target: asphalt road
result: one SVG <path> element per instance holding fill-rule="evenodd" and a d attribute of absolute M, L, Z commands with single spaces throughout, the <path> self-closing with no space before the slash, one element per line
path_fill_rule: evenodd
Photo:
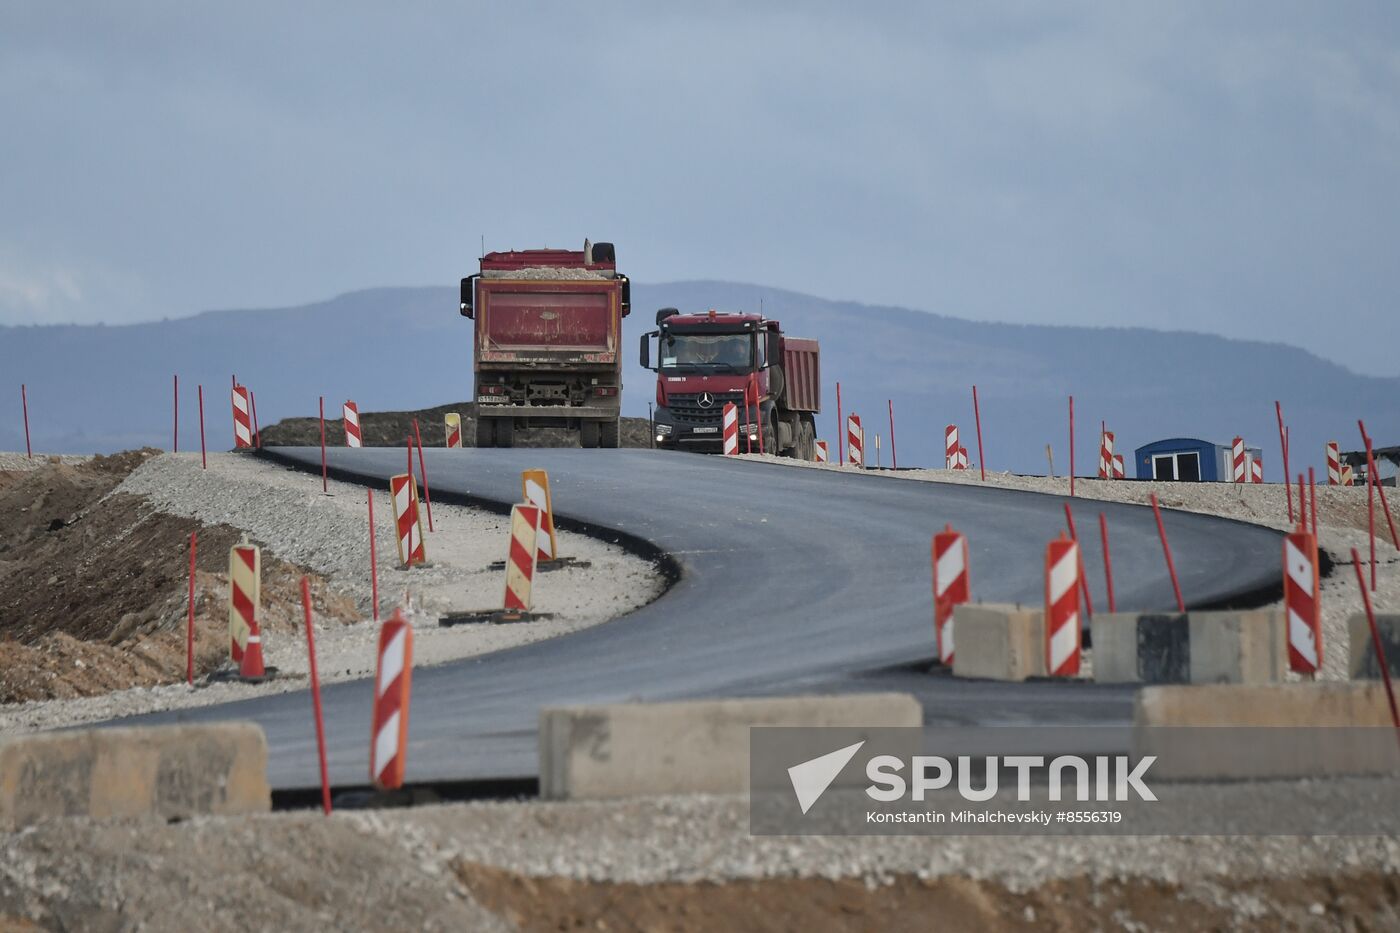
<path fill-rule="evenodd" d="M 505 504 L 519 499 L 521 469 L 539 467 L 549 470 L 556 514 L 604 529 L 623 529 L 672 555 L 681 576 L 659 600 L 621 619 L 559 638 L 414 672 L 408 781 L 535 776 L 537 713 L 545 705 L 629 700 L 895 689 L 919 695 L 929 724 L 1128 725 L 1133 690 L 1123 686 L 1043 682 L 1020 684 L 959 681 L 925 672 L 933 654 L 929 535 L 949 522 L 969 536 L 973 598 L 989 601 L 1042 602 L 1044 545 L 1064 529 L 1063 498 L 995 488 L 907 481 L 875 474 L 797 469 L 767 463 L 645 450 L 429 450 L 425 451 L 433 495 Z M 1280 585 L 1279 535 L 1269 530 L 1221 519 L 1169 511 L 1164 518 L 1188 605 L 1219 604 Z M 1108 516 L 1118 608 L 1166 610 L 1175 606 L 1150 508 L 1080 501 L 1075 504 L 1095 606 L 1106 604 L 1095 516 L 1100 509 Z M 141 717 L 146 722 L 247 718 L 265 727 L 270 747 L 269 777 L 276 788 L 307 787 L 318 781 L 308 694 L 293 692 L 229 704 Z M 323 691 L 333 783 L 350 785 L 366 782 L 371 685 L 364 681 L 331 685 Z M 387 487 L 387 477 L 404 469 L 399 449 L 331 449 L 330 464 L 341 475 Z M 320 471 L 318 448 L 282 448 L 267 453 Z"/>

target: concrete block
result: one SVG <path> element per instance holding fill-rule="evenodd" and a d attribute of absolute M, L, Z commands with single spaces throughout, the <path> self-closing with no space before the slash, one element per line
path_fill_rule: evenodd
<path fill-rule="evenodd" d="M 1400 769 L 1400 752 L 1383 687 L 1378 683 L 1321 682 L 1254 685 L 1154 686 L 1140 690 L 1135 701 L 1133 755 L 1157 755 L 1152 772 L 1161 779 L 1266 779 L 1397 773 Z"/>
<path fill-rule="evenodd" d="M 965 604 L 956 606 L 954 619 L 956 646 L 953 669 L 954 676 L 1009 681 L 1022 681 L 1031 677 L 1046 676 L 1044 619 L 1042 611 L 1001 604 Z"/>
<path fill-rule="evenodd" d="M 262 728 L 250 723 L 220 723 L 196 726 L 167 726 L 100 729 L 24 735 L 0 739 L 0 829 L 13 829 L 54 817 L 81 816 L 100 818 L 147 816 L 168 820 L 199 814 L 226 814 L 269 811 L 271 798 L 266 776 L 267 750 Z"/>
<path fill-rule="evenodd" d="M 1281 681 L 1287 669 L 1286 622 L 1282 612 L 1270 610 L 1243 612 L 1195 612 L 1187 614 L 1098 614 L 1091 622 L 1095 680 L 1101 682 L 1137 683 L 1265 683 Z"/>
<path fill-rule="evenodd" d="M 891 693 L 654 703 L 632 703 L 543 709 L 540 714 L 540 793 L 546 799 L 592 799 L 691 793 L 746 794 L 749 784 L 750 726 L 824 727 L 916 727 L 922 725 L 922 708 L 914 696 Z"/>
<path fill-rule="evenodd" d="M 1367 618 L 1363 612 L 1349 616 L 1348 622 L 1350 650 L 1348 668 L 1349 676 L 1353 679 L 1380 679 L 1381 675 Z M 1376 621 L 1382 647 L 1392 678 L 1400 679 L 1400 615 L 1388 614 L 1377 614 Z"/>

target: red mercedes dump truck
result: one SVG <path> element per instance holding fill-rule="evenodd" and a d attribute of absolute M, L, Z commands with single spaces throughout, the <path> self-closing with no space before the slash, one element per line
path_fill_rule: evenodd
<path fill-rule="evenodd" d="M 722 450 L 722 412 L 727 402 L 738 406 L 740 425 L 740 449 L 746 452 L 750 443 L 756 452 L 761 444 L 765 452 L 812 461 L 816 453 L 815 415 L 820 412 L 820 374 L 818 341 L 784 335 L 779 322 L 755 314 L 708 312 L 681 315 L 674 307 L 657 311 L 657 330 L 641 336 L 641 366 L 657 371 L 655 437 L 658 447 L 717 452 Z"/>
<path fill-rule="evenodd" d="M 481 259 L 479 272 L 461 280 L 460 314 L 475 321 L 474 354 L 477 447 L 511 447 L 515 428 L 550 427 L 578 429 L 582 447 L 617 447 L 619 443 L 622 320 L 630 311 L 630 282 L 617 271 L 613 244 L 585 242 L 583 251 L 545 249 L 488 253 Z"/>

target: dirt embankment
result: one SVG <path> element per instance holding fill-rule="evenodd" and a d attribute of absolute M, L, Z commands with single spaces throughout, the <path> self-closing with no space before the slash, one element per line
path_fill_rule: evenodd
<path fill-rule="evenodd" d="M 188 542 L 191 531 L 198 531 L 196 594 L 196 674 L 211 672 L 224 661 L 227 620 L 224 598 L 229 547 L 240 539 L 241 532 L 224 524 L 208 525 L 156 511 L 141 497 L 112 492 L 130 473 L 160 451 L 145 449 L 74 463 L 52 461 L 36 469 L 0 472 L 0 604 L 6 611 L 0 618 L 0 703 L 96 695 L 114 690 L 175 682 L 185 676 L 185 632 L 188 592 Z M 269 555 L 264 561 L 263 625 L 271 631 L 293 629 L 300 607 L 299 582 L 303 570 Z M 322 577 L 311 575 L 317 612 L 346 622 L 355 617 L 352 603 L 329 592 Z"/>
<path fill-rule="evenodd" d="M 413 434 L 413 418 L 417 419 L 422 442 L 425 447 L 444 446 L 445 440 L 443 416 L 451 411 L 461 415 L 463 446 L 475 446 L 476 405 L 470 402 L 460 402 L 412 411 L 360 412 L 362 444 L 373 447 L 400 446 Z M 269 426 L 260 426 L 263 446 L 318 446 L 320 442 L 320 421 L 315 417 L 285 419 Z M 518 447 L 580 447 L 577 431 L 553 428 L 534 428 L 515 432 L 513 444 Z M 650 424 L 647 419 L 625 417 L 621 419 L 620 444 L 624 447 L 651 447 Z M 344 426 L 341 417 L 329 418 L 332 413 L 329 401 L 325 428 L 327 446 L 344 446 Z M 341 410 L 336 402 L 333 413 L 339 417 Z"/>

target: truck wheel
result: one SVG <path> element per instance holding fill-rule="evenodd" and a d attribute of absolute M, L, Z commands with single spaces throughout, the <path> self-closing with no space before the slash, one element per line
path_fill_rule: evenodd
<path fill-rule="evenodd" d="M 494 446 L 494 429 L 493 420 L 488 418 L 478 416 L 476 423 L 476 447 L 481 448 L 489 448 Z"/>
<path fill-rule="evenodd" d="M 514 424 L 513 419 L 507 417 L 499 419 L 495 427 L 496 446 L 503 448 L 510 448 L 513 444 L 513 436 Z"/>
<path fill-rule="evenodd" d="M 599 447 L 613 449 L 620 447 L 620 419 L 611 419 L 599 423 Z"/>
<path fill-rule="evenodd" d="M 597 448 L 599 445 L 600 437 L 599 422 L 593 421 L 582 421 L 579 426 L 580 442 L 582 448 Z"/>
<path fill-rule="evenodd" d="M 782 398 L 785 390 L 785 375 L 780 365 L 771 365 L 769 368 L 769 392 L 771 396 L 775 401 Z"/>
<path fill-rule="evenodd" d="M 763 445 L 762 452 L 769 455 L 778 455 L 779 453 L 777 446 L 777 424 L 775 419 L 769 421 L 763 425 L 762 429 Z"/>
<path fill-rule="evenodd" d="M 816 458 L 816 433 L 814 421 L 810 415 L 803 415 L 801 422 L 801 430 L 802 440 L 800 455 L 803 460 L 813 462 Z"/>

